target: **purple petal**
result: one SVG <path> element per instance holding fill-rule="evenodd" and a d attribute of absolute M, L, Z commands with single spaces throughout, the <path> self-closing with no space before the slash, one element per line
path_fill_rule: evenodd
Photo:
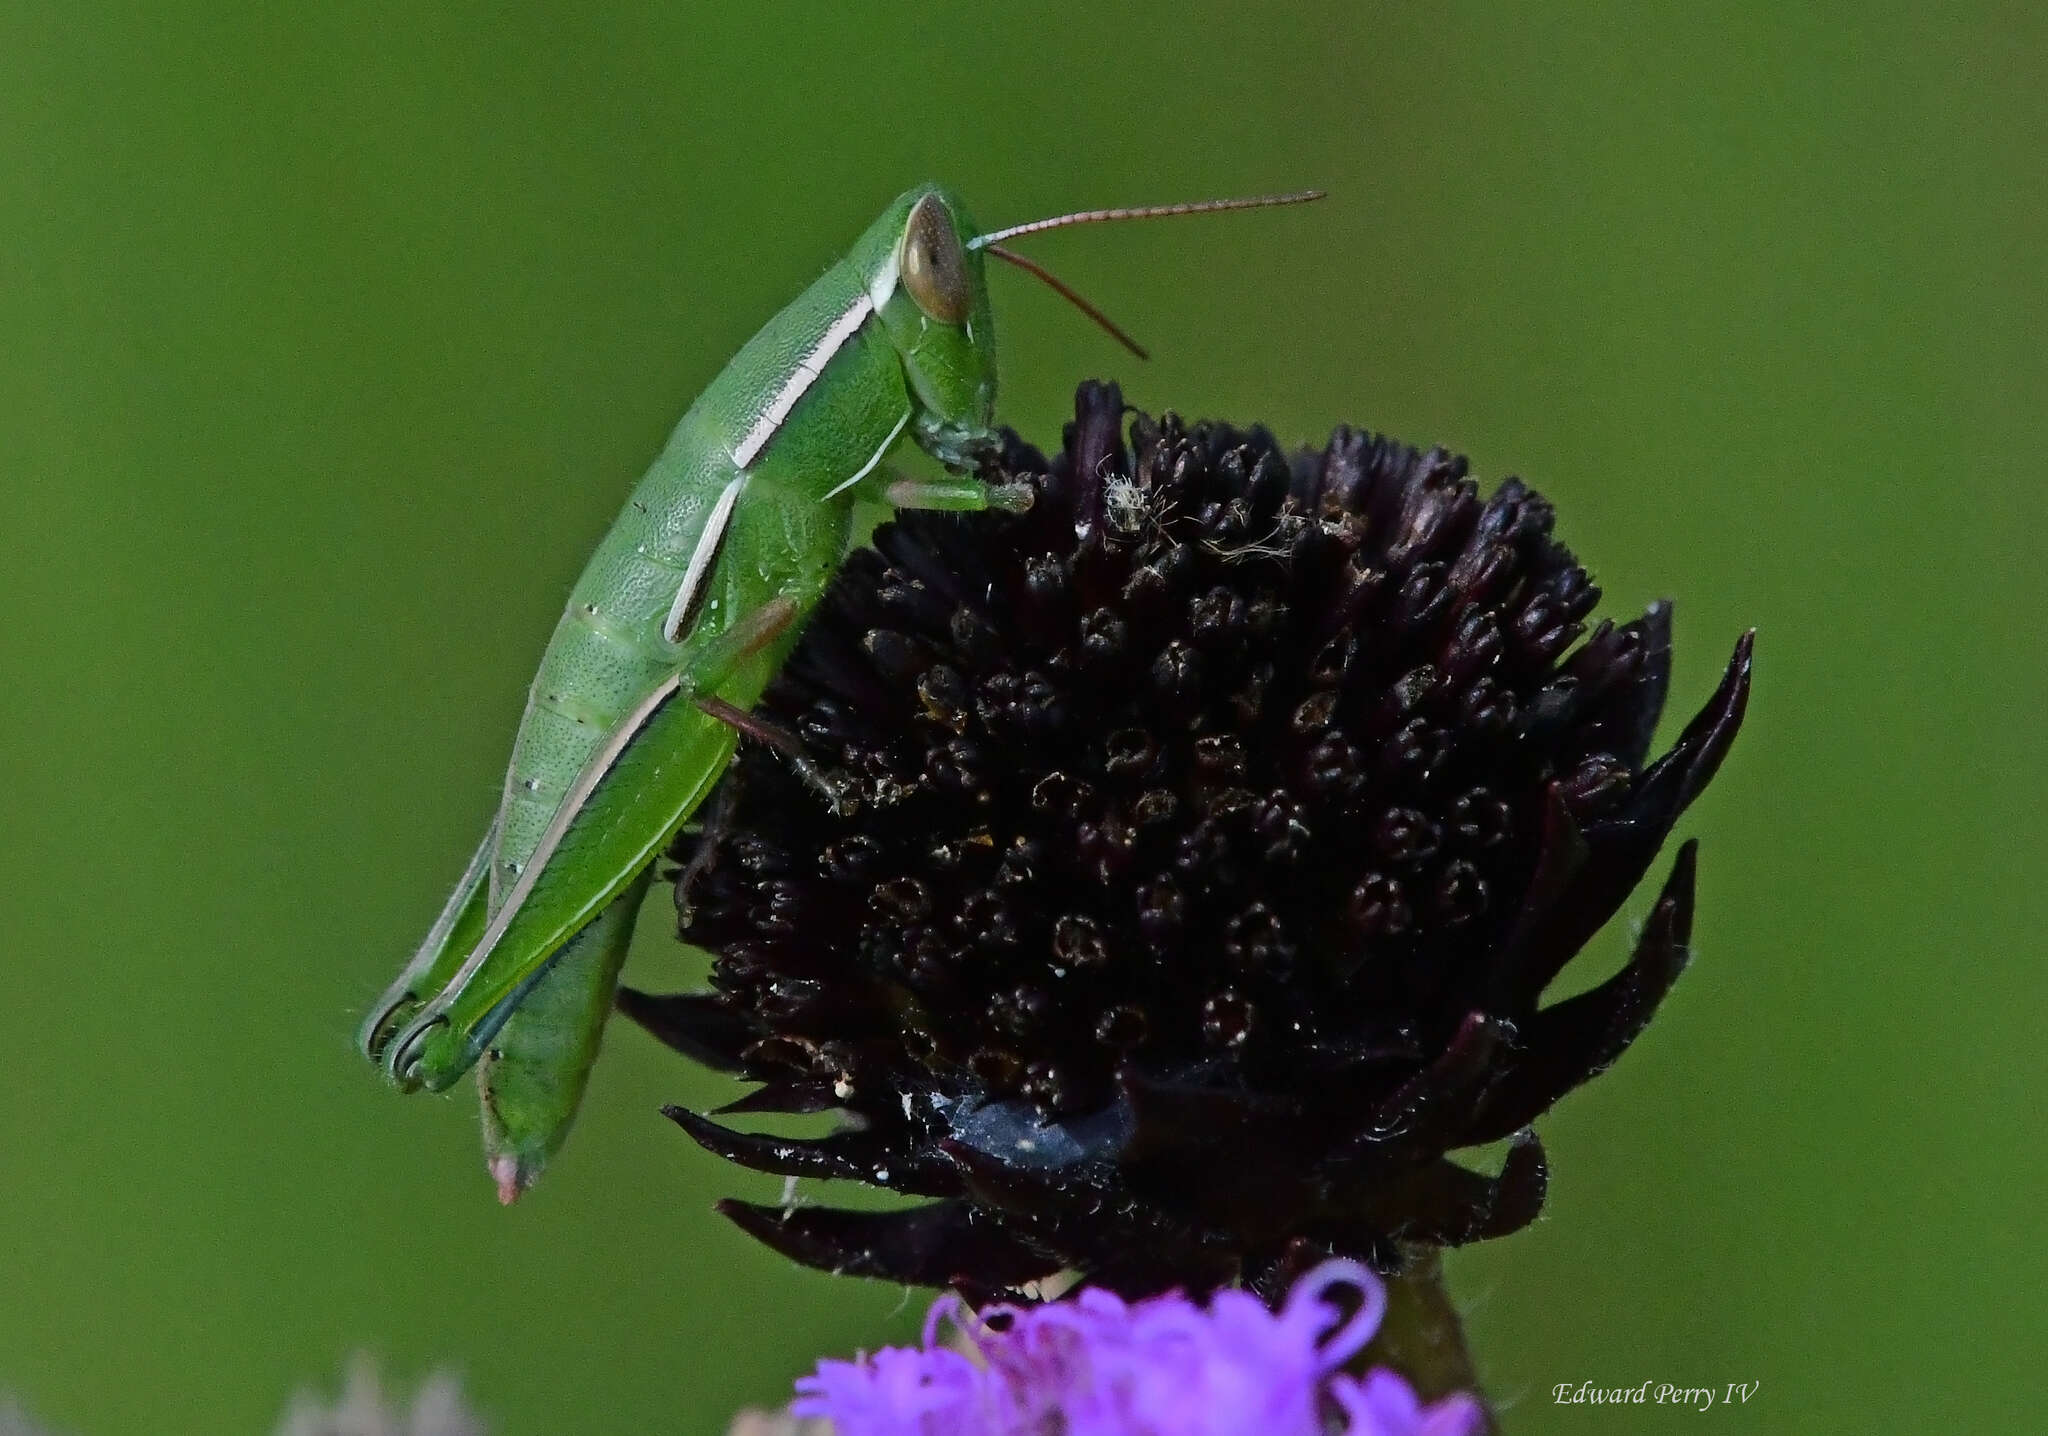
<path fill-rule="evenodd" d="M 1204 1308 L 1178 1293 L 1127 1303 L 1102 1288 L 1087 1288 L 1066 1301 L 1031 1307 L 991 1306 L 976 1322 L 955 1298 L 940 1301 L 926 1323 L 922 1350 L 889 1349 L 857 1362 L 824 1361 L 800 1386 L 795 1415 L 829 1419 L 841 1436 L 1034 1436 L 1051 1431 L 1076 1436 L 1325 1436 L 1330 1418 L 1342 1416 L 1348 1436 L 1473 1436 L 1484 1414 L 1476 1401 L 1459 1395 L 1426 1406 L 1399 1376 L 1378 1370 L 1359 1380 L 1339 1372 L 1371 1338 L 1385 1312 L 1385 1289 L 1367 1267 L 1347 1261 L 1329 1261 L 1303 1276 L 1277 1314 L 1245 1290 L 1219 1291 Z M 940 1344 L 940 1326 L 959 1324 L 978 1361 Z M 1355 1309 L 1330 1299 L 1344 1287 L 1357 1294 Z"/>

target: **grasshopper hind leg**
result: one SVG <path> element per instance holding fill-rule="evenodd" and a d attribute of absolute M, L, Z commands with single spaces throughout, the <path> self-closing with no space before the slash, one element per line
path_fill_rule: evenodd
<path fill-rule="evenodd" d="M 386 1044 L 385 1066 L 402 1082 L 438 1091 L 448 1088 L 484 1055 L 488 1042 L 552 956 L 651 867 L 660 850 L 711 789 L 730 749 L 723 743 L 704 748 L 696 699 L 712 695 L 744 663 L 782 636 L 822 590 L 826 576 L 819 574 L 808 590 L 782 593 L 744 612 L 643 695 L 589 756 L 525 861 L 525 867 L 437 991 Z M 566 863 L 556 862 L 566 843 L 575 856 Z"/>
<path fill-rule="evenodd" d="M 452 894 L 413 956 L 366 1014 L 357 1032 L 358 1049 L 370 1061 L 382 1066 L 393 1037 L 410 1023 L 429 996 L 439 990 L 483 930 L 488 902 L 488 870 L 496 839 L 496 824 L 492 824 Z"/>

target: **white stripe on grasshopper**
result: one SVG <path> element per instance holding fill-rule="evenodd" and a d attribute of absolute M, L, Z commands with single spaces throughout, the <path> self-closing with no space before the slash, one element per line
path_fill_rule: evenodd
<path fill-rule="evenodd" d="M 836 486 L 825 495 L 824 499 L 831 499 L 858 483 L 876 468 L 890 448 L 894 445 L 908 423 L 912 411 L 907 407 L 901 418 L 863 466 L 851 476 Z"/>
<path fill-rule="evenodd" d="M 660 707 L 682 688 L 683 676 L 677 672 L 656 685 L 616 727 L 573 782 L 526 863 L 525 868 L 467 958 L 431 1003 L 414 1018 L 409 1030 L 420 1031 L 428 1017 L 441 1017 L 468 985 L 514 921 L 567 832 L 593 792 L 632 741 Z"/>
<path fill-rule="evenodd" d="M 813 349 L 801 359 L 733 453 L 734 462 L 742 469 L 749 467 L 790 414 L 805 392 L 817 380 L 836 353 L 859 328 L 874 309 L 872 299 L 863 292 L 833 324 Z"/>
<path fill-rule="evenodd" d="M 901 258 L 901 240 L 891 252 L 888 258 L 872 279 L 867 292 L 868 300 L 873 311 L 880 314 L 896 290 L 900 278 Z"/>
<path fill-rule="evenodd" d="M 708 582 L 714 561 L 721 546 L 738 502 L 750 476 L 743 473 L 729 481 L 716 500 L 690 558 L 681 583 L 662 630 L 669 643 L 679 643 L 686 635 L 684 629 L 704 585 Z"/>

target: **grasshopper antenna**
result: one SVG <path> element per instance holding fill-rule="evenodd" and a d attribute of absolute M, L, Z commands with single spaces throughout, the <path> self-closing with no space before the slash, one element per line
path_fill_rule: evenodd
<path fill-rule="evenodd" d="M 1232 198 L 1165 205 L 1101 209 L 1081 211 L 1020 224 L 969 239 L 967 247 L 985 249 L 989 254 L 1026 271 L 1053 289 L 1140 359 L 1149 359 L 1149 353 L 1097 307 L 1041 265 L 1005 246 L 1003 241 L 1043 231 L 1075 225 L 1126 220 L 1163 218 L 1306 203 L 1326 197 L 1323 190 L 1305 190 L 1283 194 Z"/>
<path fill-rule="evenodd" d="M 1074 225 L 1135 219 L 1153 219 L 1306 203 L 1324 198 L 1326 192 L 1312 189 L 1275 195 L 1230 198 L 1156 206 L 1127 207 L 1082 211 L 1024 223 L 970 239 L 967 248 L 987 248 L 1024 235 Z"/>
<path fill-rule="evenodd" d="M 988 253 L 1034 275 L 1063 297 L 1141 360 L 1149 360 L 1149 352 L 1096 306 L 1037 262 L 1000 245 L 991 243 L 984 246 Z"/>

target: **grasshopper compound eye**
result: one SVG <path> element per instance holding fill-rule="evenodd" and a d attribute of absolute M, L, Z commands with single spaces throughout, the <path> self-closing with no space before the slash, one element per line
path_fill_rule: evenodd
<path fill-rule="evenodd" d="M 928 194 L 917 202 L 908 218 L 902 244 L 901 281 L 917 305 L 929 317 L 945 324 L 960 324 L 972 314 L 973 292 L 967 272 L 965 253 L 946 208 L 937 195 Z"/>

